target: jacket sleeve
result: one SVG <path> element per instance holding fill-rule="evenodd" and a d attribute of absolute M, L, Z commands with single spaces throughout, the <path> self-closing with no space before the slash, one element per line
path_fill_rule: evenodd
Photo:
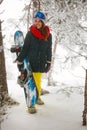
<path fill-rule="evenodd" d="M 21 62 L 23 61 L 25 57 L 27 57 L 28 52 L 29 50 L 30 38 L 30 32 L 28 31 L 24 40 L 24 44 L 22 49 L 18 57 L 17 58 L 18 61 Z"/>
<path fill-rule="evenodd" d="M 52 55 L 52 35 L 50 34 L 48 41 L 49 39 L 49 45 L 47 51 L 47 63 L 51 63 Z"/>

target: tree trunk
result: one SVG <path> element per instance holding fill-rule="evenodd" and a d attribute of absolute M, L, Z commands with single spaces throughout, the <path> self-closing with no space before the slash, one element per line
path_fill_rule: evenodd
<path fill-rule="evenodd" d="M 55 38 L 55 44 L 53 50 L 53 55 L 51 65 L 51 69 L 48 75 L 48 86 L 54 85 L 53 78 L 52 80 L 52 75 L 54 64 L 56 52 L 57 47 L 58 43 L 58 33 Z"/>
<path fill-rule="evenodd" d="M 3 43 L 2 33 L 1 24 L 1 19 L 0 22 L 0 104 L 2 99 L 3 101 L 3 99 L 6 93 L 7 94 L 8 93 L 7 84 L 6 77 L 6 73 L 5 60 L 4 54 Z"/>
<path fill-rule="evenodd" d="M 33 0 L 33 2 L 34 12 L 39 11 L 40 11 L 40 0 Z"/>
<path fill-rule="evenodd" d="M 87 69 L 86 72 L 85 84 L 84 97 L 84 105 L 83 118 L 83 125 L 86 125 L 86 120 L 87 108 Z"/>

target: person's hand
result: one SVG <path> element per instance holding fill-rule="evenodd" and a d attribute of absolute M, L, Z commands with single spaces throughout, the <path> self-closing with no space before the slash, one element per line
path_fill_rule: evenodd
<path fill-rule="evenodd" d="M 10 50 L 12 53 L 16 53 L 20 52 L 22 47 L 17 45 L 13 45 Z"/>
<path fill-rule="evenodd" d="M 47 63 L 47 65 L 45 69 L 46 74 L 50 69 L 51 67 L 51 63 Z"/>

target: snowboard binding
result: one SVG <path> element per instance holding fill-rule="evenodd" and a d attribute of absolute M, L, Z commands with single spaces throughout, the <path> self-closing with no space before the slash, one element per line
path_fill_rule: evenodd
<path fill-rule="evenodd" d="M 19 76 L 18 77 L 18 81 L 17 81 L 20 86 L 23 87 L 24 84 L 28 81 L 28 77 L 27 70 L 25 69 L 21 71 L 21 75 Z"/>

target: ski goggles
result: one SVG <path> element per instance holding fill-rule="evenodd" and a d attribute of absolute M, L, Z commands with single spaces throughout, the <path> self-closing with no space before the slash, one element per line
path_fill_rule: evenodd
<path fill-rule="evenodd" d="M 45 15 L 41 12 L 37 12 L 34 14 L 34 18 L 38 17 L 39 18 L 43 20 L 47 20 L 46 19 Z"/>

